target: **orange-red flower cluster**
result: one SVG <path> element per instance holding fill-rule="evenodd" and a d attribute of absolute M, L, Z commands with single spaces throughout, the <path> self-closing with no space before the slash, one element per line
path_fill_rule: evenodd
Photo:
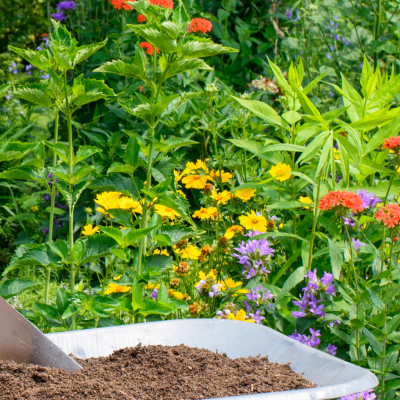
<path fill-rule="evenodd" d="M 319 210 L 328 210 L 340 208 L 340 207 L 348 209 L 355 213 L 363 211 L 363 201 L 361 197 L 357 194 L 352 192 L 346 191 L 341 192 L 339 191 L 331 191 L 320 200 L 319 205 Z"/>
<path fill-rule="evenodd" d="M 384 225 L 390 228 L 398 227 L 400 224 L 400 206 L 397 204 L 389 204 L 384 207 L 385 208 L 380 208 L 378 212 L 375 214 L 375 218 L 379 221 L 383 221 Z"/>
<path fill-rule="evenodd" d="M 161 6 L 165 8 L 173 9 L 173 0 L 150 0 L 150 3 L 153 5 L 157 5 Z"/>
<path fill-rule="evenodd" d="M 150 43 L 146 42 L 142 42 L 141 44 L 140 42 L 140 47 L 144 48 L 147 51 L 148 55 L 153 55 L 154 53 L 154 48 Z M 156 49 L 157 53 L 159 53 L 159 51 L 160 50 Z"/>
<path fill-rule="evenodd" d="M 137 20 L 140 24 L 141 23 L 146 21 L 146 17 L 142 14 L 139 14 L 137 18 Z"/>
<path fill-rule="evenodd" d="M 201 18 L 194 18 L 190 23 L 186 29 L 190 32 L 197 32 L 199 31 L 204 33 L 204 34 L 211 31 L 212 27 L 212 23 L 208 20 Z"/>
<path fill-rule="evenodd" d="M 384 140 L 384 149 L 388 149 L 392 150 L 397 154 L 399 155 L 400 153 L 400 136 L 396 136 L 398 137 L 391 137 L 387 139 Z"/>
<path fill-rule="evenodd" d="M 119 9 L 123 8 L 126 10 L 131 10 L 134 8 L 127 4 L 126 5 L 126 1 L 129 1 L 127 0 L 108 0 L 113 4 L 114 8 Z M 128 0 L 130 1 L 135 1 L 137 0 Z"/>

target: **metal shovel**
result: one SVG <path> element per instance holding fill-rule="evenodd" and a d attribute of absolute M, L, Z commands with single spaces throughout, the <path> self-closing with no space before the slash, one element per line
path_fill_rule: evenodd
<path fill-rule="evenodd" d="M 32 324 L 2 298 L 0 296 L 0 360 L 11 360 L 17 363 L 31 364 L 61 369 L 75 372 L 83 368 L 58 347 L 50 340 L 37 328 Z"/>

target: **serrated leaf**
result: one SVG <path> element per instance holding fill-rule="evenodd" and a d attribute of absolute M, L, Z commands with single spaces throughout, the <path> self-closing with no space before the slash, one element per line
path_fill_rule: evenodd
<path fill-rule="evenodd" d="M 106 45 L 108 38 L 106 38 L 103 42 L 87 45 L 82 46 L 76 48 L 76 54 L 73 61 L 73 67 L 75 68 L 76 65 L 85 60 L 102 48 L 102 47 Z"/>
<path fill-rule="evenodd" d="M 0 285 L 0 296 L 6 299 L 16 296 L 20 294 L 25 290 L 32 287 L 36 286 L 40 284 L 40 282 L 36 282 L 28 280 L 16 279 L 10 279 L 12 280 L 7 280 Z"/>
<path fill-rule="evenodd" d="M 145 74 L 145 69 L 140 69 L 137 65 L 133 64 L 129 64 L 121 60 L 115 60 L 111 62 L 107 62 L 102 65 L 94 70 L 93 72 L 112 73 L 119 75 L 125 76 L 138 79 L 142 79 Z"/>
<path fill-rule="evenodd" d="M 225 47 L 221 45 L 215 43 L 208 39 L 204 39 L 202 40 L 191 40 L 183 44 L 180 51 L 182 55 L 182 59 L 201 58 L 222 54 L 231 53 L 235 53 L 239 51 L 233 48 Z"/>
<path fill-rule="evenodd" d="M 22 158 L 29 153 L 35 150 L 39 143 L 25 143 L 16 141 L 18 142 L 7 142 L 0 144 L 0 162 L 15 160 Z"/>
<path fill-rule="evenodd" d="M 29 101 L 39 106 L 44 107 L 51 107 L 49 108 L 55 107 L 55 102 L 54 104 L 52 100 L 44 91 L 39 89 L 26 87 L 23 87 L 13 91 L 13 94 L 19 98 Z"/>
<path fill-rule="evenodd" d="M 46 50 L 38 51 L 28 50 L 17 48 L 9 45 L 9 49 L 13 51 L 34 66 L 42 70 L 47 72 L 52 66 L 52 60 L 51 62 L 48 57 L 48 53 Z"/>
<path fill-rule="evenodd" d="M 167 72 L 164 76 L 163 82 L 167 80 L 167 79 L 180 73 L 182 73 L 192 69 L 208 70 L 209 71 L 213 70 L 213 68 L 211 67 L 201 59 L 185 59 L 183 60 L 179 60 L 170 66 Z"/>

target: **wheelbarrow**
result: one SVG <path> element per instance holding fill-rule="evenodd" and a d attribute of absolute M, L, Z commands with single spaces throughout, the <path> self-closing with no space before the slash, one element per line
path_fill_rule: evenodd
<path fill-rule="evenodd" d="M 261 394 L 234 396 L 235 400 L 314 400 L 333 399 L 368 390 L 378 385 L 378 381 L 374 374 L 364 369 L 323 352 L 304 345 L 274 330 L 261 325 L 229 320 L 201 319 L 176 320 L 83 330 L 43 335 L 10 306 L 0 299 L 0 358 L 76 371 L 80 367 L 66 354 L 72 354 L 79 358 L 97 357 L 110 355 L 115 350 L 127 347 L 133 347 L 140 343 L 144 345 L 185 345 L 226 353 L 229 358 L 235 358 L 262 355 L 267 356 L 271 362 L 289 363 L 292 369 L 317 385 L 315 388 Z M 14 321 L 18 317 L 19 322 L 24 321 L 24 331 L 20 333 L 20 325 L 15 325 Z M 9 349 L 3 352 L 3 346 Z"/>

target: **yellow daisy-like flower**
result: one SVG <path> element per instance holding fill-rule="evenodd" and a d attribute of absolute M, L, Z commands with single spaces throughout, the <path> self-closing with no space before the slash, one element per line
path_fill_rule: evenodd
<path fill-rule="evenodd" d="M 174 220 L 176 216 L 180 216 L 180 214 L 174 210 L 166 206 L 159 204 L 157 204 L 153 207 L 155 208 L 155 212 L 161 216 L 166 217 L 167 217 L 172 220 Z"/>
<path fill-rule="evenodd" d="M 82 231 L 82 234 L 86 236 L 89 236 L 94 234 L 100 231 L 99 227 L 94 227 L 94 229 L 92 224 L 87 224 Z"/>
<path fill-rule="evenodd" d="M 108 289 L 103 293 L 106 295 L 113 293 L 124 293 L 130 291 L 131 288 L 126 286 L 119 285 L 114 283 L 110 283 Z"/>
<path fill-rule="evenodd" d="M 105 211 L 102 207 L 97 207 L 96 210 L 97 211 L 100 213 L 104 214 L 110 217 L 110 218 L 114 218 L 115 217 Z"/>
<path fill-rule="evenodd" d="M 117 281 L 118 280 L 123 276 L 121 275 L 116 276 L 118 277 L 113 277 L 113 280 Z"/>
<path fill-rule="evenodd" d="M 239 310 L 234 317 L 233 313 L 228 313 L 227 318 L 230 320 L 242 321 L 246 322 L 255 323 L 255 321 L 251 319 L 246 319 L 246 313 L 244 310 Z"/>
<path fill-rule="evenodd" d="M 175 181 L 176 183 L 180 181 L 183 175 L 184 174 L 179 171 L 175 170 L 174 169 L 174 173 Z"/>
<path fill-rule="evenodd" d="M 218 215 L 218 211 L 216 207 L 211 207 L 205 208 L 201 207 L 201 209 L 196 211 L 192 216 L 195 218 L 199 218 L 202 220 L 206 219 L 210 219 L 214 220 L 216 219 Z"/>
<path fill-rule="evenodd" d="M 212 270 L 206 275 L 203 271 L 199 271 L 199 276 L 200 280 L 206 280 L 208 278 L 212 278 L 215 282 L 216 278 L 216 272 L 215 270 Z"/>
<path fill-rule="evenodd" d="M 186 194 L 182 191 L 181 190 L 177 190 L 177 194 L 178 193 L 184 197 L 186 199 L 187 198 Z"/>
<path fill-rule="evenodd" d="M 308 209 L 313 205 L 313 201 L 310 197 L 306 196 L 307 197 L 301 196 L 300 197 L 298 200 L 300 202 L 311 206 L 305 206 L 306 209 Z"/>
<path fill-rule="evenodd" d="M 126 210 L 130 210 L 133 212 L 138 213 L 142 213 L 142 208 L 139 202 L 134 200 L 131 198 L 127 196 L 126 196 L 119 198 L 119 205 L 121 209 Z"/>
<path fill-rule="evenodd" d="M 240 199 L 244 202 L 246 202 L 256 195 L 256 189 L 248 188 L 244 188 L 246 189 L 237 190 L 235 193 L 235 197 L 239 198 Z"/>
<path fill-rule="evenodd" d="M 166 249 L 162 250 L 158 249 L 156 249 L 153 251 L 153 255 L 161 255 L 170 256 L 170 255 L 167 251 Z"/>
<path fill-rule="evenodd" d="M 232 239 L 237 232 L 242 233 L 243 233 L 244 230 L 242 226 L 238 225 L 234 225 L 227 229 L 227 230 L 224 235 L 227 239 Z"/>
<path fill-rule="evenodd" d="M 207 182 L 207 176 L 205 175 L 193 174 L 195 175 L 189 175 L 185 176 L 182 180 L 182 183 L 186 185 L 184 186 L 189 189 L 191 188 L 196 189 L 204 189 L 205 186 Z"/>
<path fill-rule="evenodd" d="M 237 287 L 242 285 L 242 282 L 235 282 L 232 278 L 228 278 L 226 279 L 221 281 L 222 286 L 222 290 L 233 289 L 234 289 Z M 248 290 L 246 289 L 240 289 L 235 292 L 244 294 L 248 293 Z"/>
<path fill-rule="evenodd" d="M 260 233 L 266 232 L 267 228 L 267 221 L 265 217 L 261 215 L 258 216 L 253 210 L 245 216 L 244 215 L 239 217 L 240 224 L 245 228 L 249 230 L 252 230 L 262 232 Z"/>
<path fill-rule="evenodd" d="M 231 197 L 231 193 L 229 191 L 225 190 L 223 192 L 219 193 L 216 192 L 218 191 L 213 190 L 211 196 L 217 203 L 218 205 L 221 204 L 225 204 L 229 201 Z"/>
<path fill-rule="evenodd" d="M 182 300 L 184 297 L 183 293 L 176 291 L 172 290 L 174 289 L 169 289 L 168 292 L 169 296 L 174 298 L 178 300 Z"/>
<path fill-rule="evenodd" d="M 111 209 L 119 209 L 120 207 L 119 203 L 119 199 L 122 194 L 123 193 L 117 192 L 104 192 L 100 194 L 97 194 L 96 198 L 94 201 L 106 210 Z"/>
<path fill-rule="evenodd" d="M 274 177 L 278 180 L 283 182 L 289 179 L 291 175 L 286 173 L 287 172 L 291 172 L 292 170 L 290 166 L 286 164 L 282 163 L 278 163 L 278 164 L 274 166 L 269 170 L 269 174 Z"/>
<path fill-rule="evenodd" d="M 175 245 L 174 251 L 179 254 L 181 254 L 182 259 L 189 259 L 198 260 L 201 254 L 201 251 L 196 247 L 192 245 L 190 245 L 183 249 L 177 249 Z"/>
<path fill-rule="evenodd" d="M 190 162 L 187 163 L 186 166 L 185 170 L 182 173 L 182 175 L 186 175 L 191 173 L 194 171 L 201 170 L 206 173 L 208 174 L 209 170 L 205 163 L 201 160 L 197 160 L 196 163 Z"/>
<path fill-rule="evenodd" d="M 145 287 L 146 291 L 147 290 L 159 289 L 160 288 L 160 284 L 154 283 L 153 283 L 149 281 L 147 285 Z"/>
<path fill-rule="evenodd" d="M 227 181 L 233 177 L 233 175 L 232 174 L 228 172 L 224 172 L 224 170 L 220 171 L 219 170 L 214 172 L 214 170 L 213 169 L 210 173 L 210 177 L 215 181 L 218 183 L 222 178 L 222 183 L 224 183 L 229 182 Z"/>
<path fill-rule="evenodd" d="M 335 148 L 333 148 L 334 157 L 336 160 L 340 160 L 339 150 Z"/>

